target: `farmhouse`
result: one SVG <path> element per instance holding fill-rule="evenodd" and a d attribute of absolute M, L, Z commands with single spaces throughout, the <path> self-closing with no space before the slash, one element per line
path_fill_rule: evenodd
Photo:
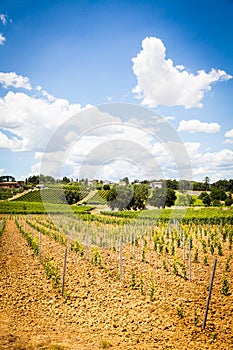
<path fill-rule="evenodd" d="M 162 188 L 162 181 L 154 181 L 150 182 L 150 187 L 153 188 Z"/>
<path fill-rule="evenodd" d="M 0 182 L 0 188 L 9 189 L 13 189 L 23 187 L 24 182 L 22 181 L 10 181 L 12 182 L 8 181 L 10 182 L 4 181 L 6 182 Z"/>

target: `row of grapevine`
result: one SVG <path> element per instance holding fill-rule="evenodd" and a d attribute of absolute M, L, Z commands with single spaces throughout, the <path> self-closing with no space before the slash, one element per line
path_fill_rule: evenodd
<path fill-rule="evenodd" d="M 231 252 L 232 248 L 233 232 L 232 227 L 228 224 L 222 225 L 198 224 L 181 224 L 171 225 L 167 223 L 157 223 L 155 224 L 141 221 L 139 225 L 134 223 L 122 225 L 105 224 L 98 222 L 84 222 L 80 219 L 65 221 L 64 217 L 58 216 L 51 221 L 48 217 L 44 218 L 40 216 L 39 218 L 26 220 L 27 224 L 38 231 L 49 236 L 64 245 L 66 244 L 68 240 L 72 241 L 71 246 L 76 247 L 74 250 L 78 250 L 83 252 L 87 250 L 87 246 L 103 248 L 112 250 L 116 252 L 119 248 L 119 242 L 126 246 L 133 258 L 149 263 L 153 269 L 153 260 L 160 261 L 165 271 L 172 273 L 185 279 L 192 279 L 194 272 L 193 264 L 208 266 L 214 257 L 222 257 L 227 247 Z M 225 263 L 229 265 L 230 260 L 229 255 Z M 54 220 L 58 220 L 56 225 Z"/>

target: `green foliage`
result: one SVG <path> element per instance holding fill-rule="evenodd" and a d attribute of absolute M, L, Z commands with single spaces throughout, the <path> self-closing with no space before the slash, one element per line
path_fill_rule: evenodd
<path fill-rule="evenodd" d="M 108 340 L 104 339 L 102 339 L 101 342 L 101 346 L 103 349 L 107 349 L 111 347 L 112 345 Z"/>
<path fill-rule="evenodd" d="M 196 326 L 199 322 L 199 313 L 198 315 L 197 310 L 195 310 L 194 319 L 194 323 Z"/>
<path fill-rule="evenodd" d="M 209 195 L 207 193 L 206 196 L 203 197 L 202 201 L 205 206 L 210 206 L 211 202 L 211 199 Z"/>
<path fill-rule="evenodd" d="M 219 256 L 223 256 L 223 251 L 221 243 L 219 241 L 217 248 L 218 246 L 218 254 Z"/>
<path fill-rule="evenodd" d="M 165 208 L 165 206 L 170 207 L 174 205 L 175 203 L 176 198 L 176 194 L 174 190 L 170 188 L 154 188 L 156 189 L 152 189 L 149 196 L 148 201 L 149 204 L 159 208 Z"/>
<path fill-rule="evenodd" d="M 167 270 L 168 272 L 168 268 L 167 263 L 165 258 L 163 258 L 163 266 L 166 272 Z"/>
<path fill-rule="evenodd" d="M 173 269 L 173 273 L 176 275 L 178 275 L 178 269 L 175 261 L 174 261 L 172 267 Z"/>
<path fill-rule="evenodd" d="M 61 187 L 62 186 L 56 187 L 46 188 L 34 190 L 32 190 L 28 192 L 14 200 L 14 201 L 35 202 L 42 202 L 47 203 L 62 204 L 64 203 L 73 204 L 82 199 L 82 195 L 80 190 L 78 186 L 77 185 L 73 186 L 68 185 Z"/>
<path fill-rule="evenodd" d="M 141 210 L 145 208 L 147 199 L 148 197 L 148 185 L 146 184 L 136 184 L 138 185 L 134 185 L 133 190 L 134 188 L 133 198 L 131 202 L 131 205 L 132 209 L 137 210 L 137 209 Z"/>
<path fill-rule="evenodd" d="M 183 308 L 178 306 L 177 309 L 178 316 L 181 318 L 184 318 L 184 312 Z"/>
<path fill-rule="evenodd" d="M 45 214 L 46 212 L 53 213 L 57 213 L 68 214 L 73 212 L 80 216 L 80 215 L 87 214 L 91 215 L 89 214 L 90 210 L 94 207 L 86 206 L 81 207 L 74 205 L 75 206 L 70 206 L 67 204 L 60 204 L 46 203 L 46 209 L 42 202 L 31 202 L 25 201 L 27 202 L 19 201 L 3 201 L 1 202 L 0 203 L 0 213 L 3 214 Z"/>
<path fill-rule="evenodd" d="M 144 237 L 143 242 L 142 257 L 142 262 L 145 262 L 145 256 L 146 252 L 147 242 L 145 238 Z"/>
<path fill-rule="evenodd" d="M 230 271 L 230 262 L 232 258 L 232 254 L 231 253 L 227 259 L 225 267 L 225 271 L 228 272 Z"/>
<path fill-rule="evenodd" d="M 151 272 L 150 281 L 150 301 L 154 301 L 155 300 L 156 284 L 153 278 L 153 276 Z"/>
<path fill-rule="evenodd" d="M 93 254 L 91 260 L 91 261 L 94 266 L 98 266 L 98 267 L 102 268 L 102 256 L 97 248 L 95 248 L 93 252 Z"/>
<path fill-rule="evenodd" d="M 233 201 L 232 194 L 228 194 L 230 195 L 225 199 L 225 206 L 231 206 L 233 203 Z"/>
<path fill-rule="evenodd" d="M 130 287 L 131 289 L 135 289 L 136 287 L 136 277 L 134 269 L 131 269 L 131 276 Z"/>
<path fill-rule="evenodd" d="M 108 191 L 107 198 L 106 197 L 109 206 L 110 206 L 111 209 L 115 209 L 116 208 L 120 210 L 126 209 L 130 209 L 131 208 L 131 204 L 133 197 L 133 188 L 131 185 L 127 186 L 118 186 L 114 185 L 110 191 Z"/>
<path fill-rule="evenodd" d="M 115 217 L 126 218 L 134 219 L 138 217 L 141 219 L 155 220 L 159 220 L 159 222 L 169 222 L 171 219 L 180 220 L 181 223 L 199 222 L 204 224 L 206 223 L 210 224 L 225 223 L 233 224 L 233 207 L 225 208 L 221 208 L 208 207 L 204 208 L 185 208 L 185 210 L 181 209 L 171 209 L 167 208 L 163 209 L 148 210 L 138 211 L 130 211 L 113 212 L 101 211 L 102 215 Z"/>
<path fill-rule="evenodd" d="M 144 279 L 144 274 L 142 274 L 140 279 L 139 288 L 142 295 L 144 295 L 144 282 L 143 277 Z"/>
<path fill-rule="evenodd" d="M 24 190 L 24 188 L 9 189 L 7 188 L 0 188 L 0 200 L 6 200 L 14 196 L 14 195 L 22 193 Z"/>
<path fill-rule="evenodd" d="M 189 194 L 178 193 L 177 198 L 175 202 L 175 205 L 180 206 L 186 206 L 186 207 L 191 205 L 194 202 L 192 198 Z"/>
<path fill-rule="evenodd" d="M 225 275 L 223 274 L 222 278 L 222 282 L 221 293 L 225 295 L 226 296 L 230 295 L 229 294 L 229 283 Z"/>
<path fill-rule="evenodd" d="M 37 238 L 33 238 L 31 234 L 23 229 L 23 228 L 16 219 L 15 221 L 17 226 L 19 230 L 25 238 L 28 244 L 31 248 L 37 257 L 39 249 L 38 242 Z"/>
<path fill-rule="evenodd" d="M 46 274 L 48 278 L 52 280 L 53 287 L 56 288 L 58 287 L 60 283 L 60 279 L 58 271 L 58 267 L 55 263 L 53 259 L 49 259 L 49 258 L 44 262 L 43 263 L 44 269 Z"/>
<path fill-rule="evenodd" d="M 72 241 L 70 247 L 71 251 L 75 251 L 73 252 L 78 253 L 81 255 L 79 256 L 84 256 L 84 249 L 83 247 L 78 240 L 74 240 L 76 241 Z"/>
<path fill-rule="evenodd" d="M 86 204 L 97 205 L 106 204 L 107 202 L 107 198 L 109 190 L 105 190 L 103 189 L 99 190 L 90 198 L 86 200 L 85 201 Z"/>
<path fill-rule="evenodd" d="M 212 201 L 216 200 L 223 201 L 227 198 L 227 196 L 224 190 L 222 189 L 218 189 L 215 188 L 211 189 L 211 191 L 210 196 Z"/>
<path fill-rule="evenodd" d="M 204 257 L 204 261 L 203 262 L 205 266 L 208 266 L 208 255 L 205 255 Z"/>
<path fill-rule="evenodd" d="M 6 223 L 6 219 L 2 219 L 0 222 L 0 237 L 1 237 L 4 231 Z"/>

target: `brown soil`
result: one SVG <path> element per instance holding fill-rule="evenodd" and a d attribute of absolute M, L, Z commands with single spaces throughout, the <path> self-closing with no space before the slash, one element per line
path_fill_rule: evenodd
<path fill-rule="evenodd" d="M 126 251 L 124 256 L 124 278 L 126 282 L 120 282 L 115 276 L 115 269 L 110 267 L 116 263 L 117 256 L 111 255 L 106 250 L 101 253 L 108 269 L 100 269 L 76 254 L 68 251 L 65 285 L 65 293 L 63 297 L 47 278 L 43 266 L 34 255 L 23 237 L 19 232 L 13 220 L 8 219 L 5 230 L 0 240 L 0 349 L 63 349 L 90 350 L 107 348 L 116 349 L 139 349 L 143 350 L 156 349 L 220 349 L 227 350 L 233 349 L 232 295 L 224 296 L 213 292 L 206 330 L 201 329 L 207 293 L 201 280 L 209 280 L 211 268 L 205 271 L 196 269 L 195 274 L 199 276 L 195 283 L 187 281 L 168 273 L 165 276 L 161 266 L 157 262 L 157 269 L 154 275 L 156 282 L 156 289 L 155 300 L 151 301 L 146 292 L 143 296 L 139 290 L 130 289 L 129 285 L 131 268 L 135 265 L 135 269 L 140 268 L 140 273 L 148 274 L 148 263 L 134 262 Z M 49 256 L 58 264 L 60 276 L 62 270 L 64 251 L 64 247 L 53 241 L 47 236 L 41 235 L 41 260 Z M 194 324 L 194 310 L 198 310 L 200 318 L 198 325 Z M 181 307 L 185 316 L 181 319 L 177 313 L 177 307 Z M 221 282 L 216 280 L 216 290 Z"/>

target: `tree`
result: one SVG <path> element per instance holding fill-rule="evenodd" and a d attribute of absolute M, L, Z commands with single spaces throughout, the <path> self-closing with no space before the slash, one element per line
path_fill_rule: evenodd
<path fill-rule="evenodd" d="M 141 209 L 145 209 L 146 203 L 148 196 L 148 185 L 146 184 L 136 184 L 138 185 L 134 185 L 133 190 L 134 188 L 133 197 L 130 204 L 131 206 L 134 210 Z"/>
<path fill-rule="evenodd" d="M 175 204 L 175 201 L 177 197 L 175 191 L 173 189 L 167 188 L 166 191 L 166 197 L 165 206 L 171 207 L 172 206 Z"/>
<path fill-rule="evenodd" d="M 191 184 L 190 181 L 186 180 L 179 180 L 179 187 L 178 187 L 180 191 L 189 190 L 191 188 Z"/>
<path fill-rule="evenodd" d="M 0 176 L 0 182 L 14 182 L 15 180 L 15 178 L 14 177 L 9 175 L 4 175 L 6 176 Z"/>
<path fill-rule="evenodd" d="M 28 178 L 28 183 L 34 184 L 35 185 L 39 184 L 39 175 L 33 175 Z"/>
<path fill-rule="evenodd" d="M 231 206 L 233 203 L 233 199 L 231 194 L 229 194 L 229 195 L 225 200 L 225 206 Z"/>
<path fill-rule="evenodd" d="M 63 183 L 65 184 L 70 182 L 70 179 L 65 176 L 64 176 L 62 180 Z"/>
<path fill-rule="evenodd" d="M 204 180 L 205 187 L 206 191 L 209 187 L 209 185 L 210 179 L 207 175 Z"/>
<path fill-rule="evenodd" d="M 148 203 L 156 207 L 160 208 L 160 207 L 164 208 L 166 206 L 170 207 L 174 205 L 176 199 L 176 195 L 174 190 L 169 188 L 156 188 L 152 190 L 151 193 L 150 197 L 148 199 Z"/>
<path fill-rule="evenodd" d="M 210 206 L 211 202 L 211 200 L 210 196 L 206 193 L 206 195 L 201 198 L 204 205 L 206 206 Z"/>
<path fill-rule="evenodd" d="M 125 185 L 129 185 L 129 181 L 128 177 L 124 177 L 123 179 L 120 179 L 120 181 L 123 181 L 127 184 Z"/>
<path fill-rule="evenodd" d="M 178 181 L 176 180 L 169 180 L 171 179 L 165 181 L 166 188 L 170 188 L 174 190 L 178 190 Z"/>
<path fill-rule="evenodd" d="M 224 190 L 223 189 L 219 189 L 213 188 L 211 191 L 210 196 L 212 201 L 216 200 L 223 201 L 227 198 L 227 196 Z"/>
<path fill-rule="evenodd" d="M 122 186 L 116 185 L 114 186 L 108 191 L 107 196 L 107 201 L 112 210 L 113 209 L 118 208 L 119 210 L 128 209 L 128 210 L 133 209 L 135 210 L 140 209 L 144 209 L 146 205 L 146 203 L 148 196 L 148 185 L 146 184 L 136 184 L 133 186 L 134 185 Z"/>
<path fill-rule="evenodd" d="M 68 204 L 73 204 L 78 202 L 82 197 L 80 191 L 79 191 L 75 189 L 67 189 L 67 187 L 64 191 L 65 198 Z"/>
<path fill-rule="evenodd" d="M 126 209 L 130 209 L 132 205 L 133 194 L 133 190 L 132 186 L 120 186 L 114 185 L 108 192 L 106 197 L 108 204 L 112 210 L 116 208 L 120 210 Z"/>
<path fill-rule="evenodd" d="M 188 194 L 179 194 L 177 199 L 176 201 L 176 205 L 179 206 L 188 206 L 192 204 L 193 202 L 192 196 Z"/>

